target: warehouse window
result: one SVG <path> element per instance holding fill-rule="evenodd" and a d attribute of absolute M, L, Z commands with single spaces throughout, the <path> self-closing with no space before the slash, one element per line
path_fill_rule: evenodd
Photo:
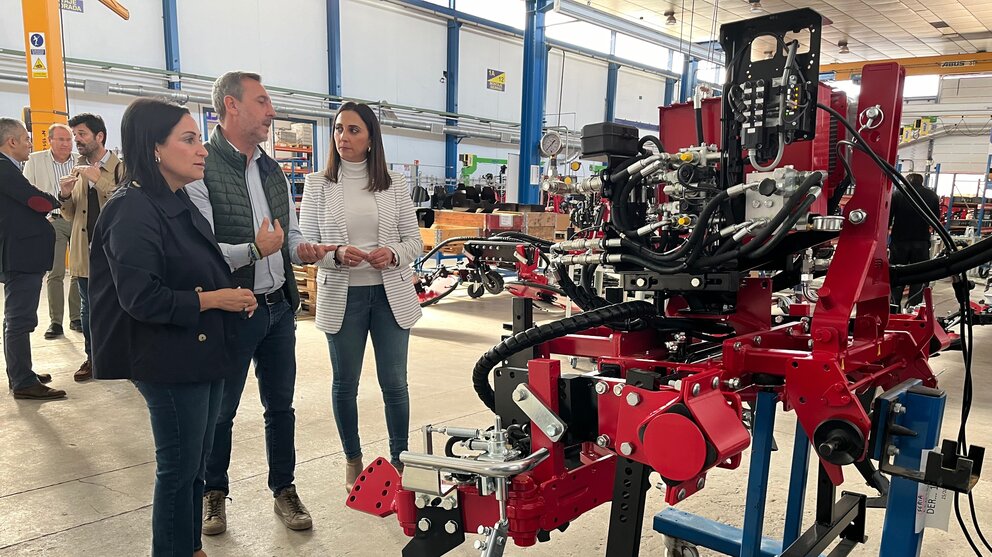
<path fill-rule="evenodd" d="M 697 75 L 697 80 L 710 83 L 722 84 L 724 80 L 724 66 L 707 61 L 700 61 L 698 66 Z"/>
<path fill-rule="evenodd" d="M 669 67 L 669 49 L 646 41 L 618 33 L 616 43 L 615 55 L 620 58 L 643 64 L 652 67 L 662 69 L 673 69 Z M 681 71 L 680 67 L 677 71 Z"/>
<path fill-rule="evenodd" d="M 456 0 L 455 9 L 460 11 L 522 30 L 525 29 L 526 15 L 524 0 L 503 0 L 496 2 L 489 0 Z"/>
<path fill-rule="evenodd" d="M 611 33 L 608 29 L 583 21 L 575 21 L 546 27 L 546 36 L 551 39 L 607 54 L 610 53 Z"/>
<path fill-rule="evenodd" d="M 941 79 L 938 75 L 920 75 L 918 76 L 908 76 L 905 78 L 904 91 L 904 99 L 923 98 L 936 98 L 939 92 Z"/>

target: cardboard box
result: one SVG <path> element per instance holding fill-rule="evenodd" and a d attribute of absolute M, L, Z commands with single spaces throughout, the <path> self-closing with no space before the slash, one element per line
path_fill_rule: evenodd
<path fill-rule="evenodd" d="M 530 233 L 531 229 L 544 228 L 550 228 L 554 229 L 556 222 L 555 213 L 545 212 L 530 212 L 526 213 L 523 213 L 525 222 L 525 232 Z"/>
<path fill-rule="evenodd" d="M 527 233 L 531 235 L 545 240 L 554 241 L 555 239 L 555 229 L 551 226 L 545 227 L 530 227 Z"/>
<path fill-rule="evenodd" d="M 554 226 L 555 230 L 561 231 L 566 230 L 571 226 L 570 218 L 570 214 L 555 213 L 555 222 Z"/>

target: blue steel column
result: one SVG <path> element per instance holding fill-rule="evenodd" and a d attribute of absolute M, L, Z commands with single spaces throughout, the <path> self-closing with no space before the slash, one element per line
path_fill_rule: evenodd
<path fill-rule="evenodd" d="M 802 523 L 810 457 L 810 441 L 801 425 L 797 421 L 793 452 L 793 457 L 788 496 L 785 526 L 783 535 L 782 548 L 788 548 L 802 535 Z"/>
<path fill-rule="evenodd" d="M 460 34 L 461 23 L 450 19 L 447 24 L 446 100 L 446 112 L 454 114 L 458 112 L 458 89 Z M 445 134 L 445 174 L 446 182 L 452 185 L 457 182 L 458 168 L 458 140 L 456 136 L 451 134 Z M 448 119 L 446 124 L 453 126 L 457 124 L 456 120 Z M 454 9 L 455 0 L 449 0 L 449 8 Z"/>
<path fill-rule="evenodd" d="M 170 72 L 176 72 L 177 74 L 181 71 L 177 11 L 177 0 L 162 0 L 163 10 L 164 38 L 166 70 Z M 168 87 L 176 90 L 181 89 L 181 82 L 169 80 Z"/>
<path fill-rule="evenodd" d="M 740 557 L 757 557 L 761 555 L 763 524 L 773 439 L 774 426 L 776 415 L 777 394 L 762 390 L 758 394 L 753 416 L 752 441 L 750 467 L 746 495 L 745 508 Z"/>
<path fill-rule="evenodd" d="M 618 72 L 620 65 L 611 61 L 608 65 L 606 102 L 605 121 L 613 121 L 615 117 L 615 108 L 618 83 Z"/>
<path fill-rule="evenodd" d="M 691 99 L 697 84 L 697 78 L 698 60 L 687 58 L 684 65 L 681 81 L 681 86 L 679 102 L 685 102 Z"/>
<path fill-rule="evenodd" d="M 327 0 L 326 6 L 327 22 L 327 52 L 328 74 L 328 94 L 337 97 L 342 97 L 340 27 L 340 0 Z"/>
<path fill-rule="evenodd" d="M 518 174 L 519 194 L 518 203 L 537 204 L 540 200 L 539 185 L 531 181 L 531 166 L 540 164 L 538 145 L 543 126 L 544 106 L 547 78 L 547 63 L 548 53 L 545 32 L 545 12 L 553 6 L 551 0 L 526 0 L 527 17 L 524 38 L 522 103 L 521 110 L 521 132 L 519 165 Z"/>
<path fill-rule="evenodd" d="M 665 81 L 664 102 L 664 106 L 669 106 L 673 104 L 673 100 L 675 96 L 675 92 L 676 88 L 677 80 L 672 78 L 666 78 Z"/>
<path fill-rule="evenodd" d="M 608 65 L 606 98 L 605 121 L 612 122 L 615 118 L 616 97 L 617 93 L 619 64 L 615 62 L 609 62 Z M 616 46 L 617 32 L 611 32 L 610 55 L 615 57 L 616 51 Z"/>

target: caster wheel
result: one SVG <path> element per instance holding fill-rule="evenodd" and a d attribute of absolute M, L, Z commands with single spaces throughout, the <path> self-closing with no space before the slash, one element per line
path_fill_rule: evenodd
<path fill-rule="evenodd" d="M 479 298 L 485 293 L 486 289 L 482 284 L 478 283 L 470 283 L 467 288 L 468 295 L 472 298 Z"/>
<path fill-rule="evenodd" d="M 497 271 L 488 271 L 482 278 L 482 282 L 485 290 L 491 294 L 496 295 L 502 292 L 504 288 L 504 279 Z"/>

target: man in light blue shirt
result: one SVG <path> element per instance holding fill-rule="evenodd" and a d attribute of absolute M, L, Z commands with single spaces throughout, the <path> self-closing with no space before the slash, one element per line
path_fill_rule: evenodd
<path fill-rule="evenodd" d="M 250 364 L 253 360 L 265 417 L 265 435 L 269 470 L 268 484 L 274 495 L 274 511 L 289 529 L 302 530 L 312 528 L 311 516 L 299 498 L 294 484 L 295 460 L 295 413 L 292 405 L 296 378 L 295 343 L 295 312 L 299 305 L 299 295 L 290 263 L 314 263 L 326 255 L 327 247 L 307 243 L 299 230 L 294 201 L 282 168 L 258 146 L 267 140 L 275 111 L 258 75 L 244 72 L 227 72 L 214 83 L 213 99 L 220 121 L 205 145 L 209 154 L 205 163 L 204 180 L 189 185 L 184 189 L 210 223 L 238 287 L 252 289 L 259 302 L 257 312 L 242 321 L 237 336 L 240 375 L 226 380 L 213 442 L 207 461 L 203 502 L 203 534 L 214 535 L 227 531 L 226 498 L 229 492 L 228 470 L 230 463 L 233 421 L 242 395 Z"/>

